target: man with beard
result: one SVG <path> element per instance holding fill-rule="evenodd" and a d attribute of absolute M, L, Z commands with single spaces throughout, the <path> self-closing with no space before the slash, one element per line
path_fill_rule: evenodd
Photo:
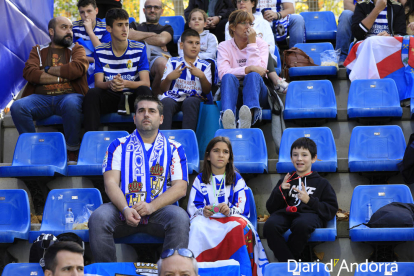
<path fill-rule="evenodd" d="M 82 104 L 83 98 L 88 90 L 86 75 L 88 68 L 88 63 L 84 48 L 77 44 L 73 44 L 72 22 L 67 18 L 59 16 L 50 20 L 48 27 L 49 35 L 51 39 L 50 43 L 33 47 L 23 70 L 23 76 L 28 82 L 21 99 L 14 102 L 11 108 L 11 115 L 19 134 L 36 132 L 33 120 L 40 120 L 51 116 L 55 114 L 62 117 L 69 161 L 77 161 L 77 155 L 80 145 L 80 135 L 82 120 Z"/>
<path fill-rule="evenodd" d="M 137 41 L 143 41 L 146 43 L 148 50 L 148 57 L 150 69 L 150 74 L 153 79 L 152 86 L 152 91 L 154 95 L 162 94 L 160 87 L 161 80 L 167 61 L 168 56 L 173 56 L 170 52 L 175 46 L 173 40 L 174 31 L 170 25 L 160 25 L 159 20 L 163 12 L 162 2 L 159 0 L 146 0 L 143 10 L 146 18 L 146 22 L 139 24 L 135 22 L 131 23 L 130 27 L 132 28 L 129 33 L 129 39 Z"/>

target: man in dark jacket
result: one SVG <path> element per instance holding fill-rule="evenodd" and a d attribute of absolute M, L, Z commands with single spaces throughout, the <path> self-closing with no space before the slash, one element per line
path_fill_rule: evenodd
<path fill-rule="evenodd" d="M 190 0 L 188 6 L 184 11 L 185 18 L 188 23 L 188 17 L 190 13 L 194 8 L 198 8 L 204 10 L 208 14 L 207 25 L 205 29 L 209 29 L 211 33 L 215 34 L 219 42 L 225 41 L 225 26 L 228 20 L 230 13 L 234 11 L 235 8 L 231 0 Z"/>
<path fill-rule="evenodd" d="M 402 4 L 394 0 L 364 0 L 357 3 L 352 20 L 352 35 L 358 40 L 363 40 L 368 37 L 377 35 L 378 36 L 387 36 L 406 35 L 406 18 Z"/>
<path fill-rule="evenodd" d="M 84 96 L 88 90 L 86 74 L 89 66 L 84 48 L 77 44 L 73 44 L 72 24 L 70 20 L 64 17 L 57 17 L 50 20 L 48 27 L 51 43 L 33 47 L 23 70 L 23 76 L 28 82 L 21 99 L 14 102 L 11 108 L 11 113 L 13 121 L 20 134 L 25 133 L 32 133 L 36 132 L 33 120 L 43 119 L 51 116 L 55 114 L 62 116 L 64 131 L 65 135 L 69 161 L 77 161 L 77 155 L 80 145 L 80 135 L 82 120 L 82 104 Z"/>

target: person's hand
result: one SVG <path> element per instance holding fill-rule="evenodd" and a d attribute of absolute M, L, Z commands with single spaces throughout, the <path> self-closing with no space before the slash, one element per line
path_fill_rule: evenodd
<path fill-rule="evenodd" d="M 285 190 L 286 189 L 290 189 L 291 185 L 287 182 L 289 180 L 290 176 L 290 175 L 291 174 L 287 173 L 281 185 L 281 188 Z"/>
<path fill-rule="evenodd" d="M 115 92 L 118 92 L 123 90 L 125 86 L 124 81 L 121 76 L 122 75 L 118 74 L 112 80 L 108 82 L 108 89 L 109 89 Z"/>
<path fill-rule="evenodd" d="M 221 214 L 226 215 L 224 216 L 228 216 L 230 212 L 230 209 L 226 203 L 220 203 L 218 206 Z"/>
<path fill-rule="evenodd" d="M 163 51 L 167 52 L 168 50 L 166 46 L 160 46 L 160 47 Z"/>
<path fill-rule="evenodd" d="M 390 34 L 388 32 L 384 31 L 376 35 L 379 36 L 390 36 Z"/>
<path fill-rule="evenodd" d="M 210 205 L 208 205 L 204 207 L 203 212 L 204 217 L 209 218 L 211 216 L 215 214 L 211 211 L 213 207 Z"/>
<path fill-rule="evenodd" d="M 248 44 L 252 43 L 256 43 L 256 37 L 257 35 L 255 31 L 252 27 L 249 27 L 246 32 L 247 37 L 248 41 Z"/>
<path fill-rule="evenodd" d="M 123 212 L 123 216 L 125 217 L 127 225 L 134 227 L 137 227 L 140 221 L 141 217 L 138 213 L 137 211 L 132 208 L 126 208 Z"/>
<path fill-rule="evenodd" d="M 219 23 L 220 19 L 218 16 L 215 16 L 207 18 L 207 24 L 206 28 L 209 29 L 214 29 L 217 25 Z"/>
<path fill-rule="evenodd" d="M 248 66 L 248 70 L 247 70 L 248 72 L 247 73 L 255 72 L 259 74 L 259 75 L 263 77 L 264 75 L 268 73 L 268 70 L 264 68 L 259 66 L 255 66 L 251 65 L 252 66 Z"/>
<path fill-rule="evenodd" d="M 83 21 L 83 24 L 87 33 L 93 32 L 92 24 L 92 20 L 91 19 L 87 19 Z"/>
<path fill-rule="evenodd" d="M 293 190 L 295 190 L 298 194 L 297 193 L 298 199 L 299 199 L 306 204 L 308 203 L 310 198 L 307 192 L 303 182 L 302 183 L 302 188 L 300 191 L 298 188 L 294 187 Z"/>
<path fill-rule="evenodd" d="M 376 4 L 375 5 L 375 9 L 376 7 L 379 11 L 383 11 L 386 8 L 387 4 L 387 0 L 377 0 Z"/>
<path fill-rule="evenodd" d="M 272 22 L 274 20 L 278 19 L 278 17 L 277 13 L 271 10 L 266 10 L 263 15 L 264 19 L 270 22 Z"/>
<path fill-rule="evenodd" d="M 203 72 L 192 63 L 190 61 L 190 67 L 187 67 L 192 75 L 201 79 L 202 78 L 205 76 Z"/>
<path fill-rule="evenodd" d="M 172 81 L 180 77 L 182 73 L 182 71 L 186 69 L 188 67 L 186 66 L 182 67 L 183 63 L 181 63 L 177 68 L 167 75 L 166 79 L 170 81 Z"/>
<path fill-rule="evenodd" d="M 142 217 L 144 216 L 151 215 L 155 210 L 151 204 L 144 201 L 141 201 L 131 207 L 136 210 L 138 214 Z"/>
<path fill-rule="evenodd" d="M 408 26 L 407 24 L 407 28 L 410 28 L 413 32 L 414 30 L 414 22 L 411 22 L 411 24 L 410 22 Z"/>

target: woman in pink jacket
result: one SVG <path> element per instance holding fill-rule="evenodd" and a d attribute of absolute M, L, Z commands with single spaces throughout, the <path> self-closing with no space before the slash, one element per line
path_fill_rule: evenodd
<path fill-rule="evenodd" d="M 229 17 L 229 31 L 232 39 L 219 44 L 217 61 L 218 65 L 218 73 L 221 83 L 222 122 L 225 129 L 236 128 L 235 113 L 236 115 L 236 106 L 242 105 L 239 111 L 239 128 L 248 128 L 257 121 L 261 119 L 262 111 L 261 106 L 268 105 L 267 98 L 267 88 L 263 81 L 263 77 L 268 72 L 266 71 L 269 53 L 268 45 L 263 39 L 256 37 L 256 33 L 252 27 L 254 19 L 252 15 L 242 10 L 238 10 L 231 13 Z M 240 80 L 243 80 L 243 89 L 241 94 L 239 94 Z"/>

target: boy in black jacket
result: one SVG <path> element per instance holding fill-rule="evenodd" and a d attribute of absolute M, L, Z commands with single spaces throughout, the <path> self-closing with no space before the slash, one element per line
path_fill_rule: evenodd
<path fill-rule="evenodd" d="M 315 229 L 324 227 L 325 223 L 334 218 L 338 209 L 337 198 L 335 192 L 327 180 L 323 178 L 316 172 L 311 171 L 312 164 L 316 161 L 317 155 L 317 147 L 314 141 L 305 137 L 296 140 L 291 147 L 291 159 L 296 171 L 291 174 L 287 174 L 284 179 L 280 179 L 270 196 L 266 204 L 266 207 L 270 215 L 264 226 L 264 235 L 268 242 L 270 248 L 279 262 L 286 262 L 290 259 L 298 260 L 311 234 Z M 286 243 L 283 235 L 289 229 L 293 232 Z M 288 206 L 297 208 L 296 212 L 287 211 Z"/>

